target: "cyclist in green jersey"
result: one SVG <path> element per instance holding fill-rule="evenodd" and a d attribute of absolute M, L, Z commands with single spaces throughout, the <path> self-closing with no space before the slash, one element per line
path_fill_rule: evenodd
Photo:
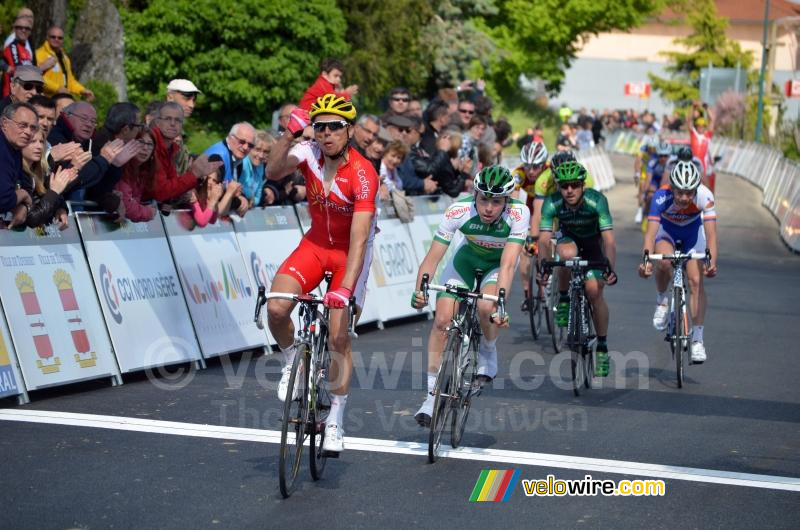
<path fill-rule="evenodd" d="M 439 283 L 479 288 L 482 293 L 496 295 L 502 287 L 509 293 L 517 262 L 528 231 L 530 214 L 525 204 L 511 197 L 515 189 L 515 182 L 510 172 L 502 166 L 488 166 L 479 173 L 474 182 L 475 195 L 462 197 L 447 208 L 430 248 L 420 267 L 416 286 L 420 285 L 422 276 L 427 273 L 432 279 L 456 232 L 460 231 L 464 237 L 451 261 L 443 271 Z M 428 341 L 428 370 L 426 399 L 414 418 L 423 426 L 429 426 L 433 410 L 435 383 L 447 337 L 446 332 L 457 309 L 454 296 L 440 291 L 437 295 L 435 319 Z M 501 327 L 508 327 L 508 314 L 503 320 L 499 320 L 494 302 L 478 300 L 478 311 L 483 334 L 478 347 L 478 378 L 485 384 L 497 375 L 497 358 L 496 341 Z M 414 291 L 411 300 L 412 307 L 419 309 L 426 304 L 421 291 Z M 481 285 L 475 287 L 475 269 L 481 269 L 484 273 Z"/>
<path fill-rule="evenodd" d="M 592 270 L 588 272 L 585 286 L 587 295 L 592 305 L 595 328 L 598 334 L 596 375 L 605 377 L 608 373 L 608 355 L 607 338 L 609 311 L 603 296 L 604 284 L 612 285 L 617 282 L 617 275 L 613 272 L 616 252 L 612 219 L 605 196 L 594 189 L 584 189 L 586 170 L 579 162 L 566 162 L 555 169 L 555 178 L 560 190 L 545 199 L 542 209 L 539 244 L 547 256 L 552 238 L 554 220 L 558 218 L 560 233 L 556 240 L 556 253 L 562 261 L 577 256 L 590 261 L 601 261 L 606 257 L 609 265 L 608 272 Z M 559 268 L 558 275 L 560 297 L 556 314 L 557 325 L 566 328 L 569 310 L 568 288 L 570 272 Z M 539 281 L 547 280 L 544 276 Z"/>

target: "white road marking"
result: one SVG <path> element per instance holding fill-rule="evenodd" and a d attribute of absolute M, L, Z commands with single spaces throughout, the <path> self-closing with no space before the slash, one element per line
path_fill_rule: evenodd
<path fill-rule="evenodd" d="M 685 467 L 528 452 L 463 447 L 455 450 L 442 448 L 442 457 L 506 464 L 513 466 L 535 466 L 668 479 L 800 492 L 800 478 L 782 476 L 764 475 Z M 280 433 L 276 431 L 175 422 L 128 417 L 35 410 L 0 409 L 0 420 L 130 431 L 138 432 L 280 444 Z M 363 451 L 420 456 L 427 456 L 427 444 L 399 441 L 351 437 L 346 438 L 347 451 Z"/>

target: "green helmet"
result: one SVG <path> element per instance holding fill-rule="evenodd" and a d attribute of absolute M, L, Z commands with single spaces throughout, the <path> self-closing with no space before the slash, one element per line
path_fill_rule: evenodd
<path fill-rule="evenodd" d="M 555 175 L 554 175 L 556 182 L 585 181 L 587 174 L 587 172 L 583 165 L 576 161 L 568 161 L 558 166 L 555 170 Z"/>
<path fill-rule="evenodd" d="M 508 197 L 513 193 L 515 186 L 515 182 L 509 170 L 503 166 L 495 165 L 485 167 L 479 172 L 474 181 L 474 188 L 479 191 L 489 198 L 494 197 Z"/>

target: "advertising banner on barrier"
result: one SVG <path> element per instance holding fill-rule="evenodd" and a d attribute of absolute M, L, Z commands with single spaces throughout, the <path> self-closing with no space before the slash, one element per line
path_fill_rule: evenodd
<path fill-rule="evenodd" d="M 362 311 L 359 320 L 359 324 L 364 324 L 374 322 L 379 320 L 378 307 L 380 305 L 371 293 L 375 292 L 375 281 L 371 270 L 367 285 L 367 292 L 364 304 L 365 306 Z M 294 206 L 302 229 L 304 234 L 310 228 L 311 222 L 307 204 L 303 203 Z M 379 241 L 382 234 L 377 234 L 373 246 Z M 319 294 L 321 294 L 324 289 L 320 287 Z M 374 247 L 373 249 L 373 260 L 375 255 Z"/>
<path fill-rule="evenodd" d="M 207 357 L 266 345 L 267 339 L 265 332 L 257 328 L 253 320 L 253 311 L 257 292 L 252 286 L 234 232 L 232 220 L 225 218 L 201 228 L 195 225 L 190 211 L 175 211 L 163 220 L 175 262 L 203 355 Z"/>
<path fill-rule="evenodd" d="M 6 323 L 4 312 L 0 306 L 0 398 L 10 397 L 25 393 L 21 377 L 17 370 L 17 358 Z"/>
<path fill-rule="evenodd" d="M 280 265 L 298 245 L 303 234 L 293 206 L 274 206 L 263 209 L 259 208 L 251 209 L 243 219 L 237 216 L 233 217 L 235 233 L 242 256 L 247 266 L 247 271 L 255 290 L 264 285 L 268 293 L 275 275 Z M 262 317 L 270 344 L 276 344 L 267 328 L 266 306 L 262 311 Z M 296 307 L 293 313 L 293 319 L 297 321 L 299 309 Z M 250 313 L 253 314 L 255 299 Z"/>
<path fill-rule="evenodd" d="M 380 300 L 380 304 L 375 304 L 378 310 L 379 319 L 383 321 L 415 315 L 417 311 L 410 306 L 410 296 L 414 288 L 419 267 L 410 232 L 398 218 L 390 218 L 385 209 L 381 212 L 378 222 L 380 232 L 373 243 L 373 260 L 371 268 L 371 277 L 374 281 L 374 290 L 368 293 L 368 299 L 365 305 L 370 305 L 370 300 Z"/>
<path fill-rule="evenodd" d="M 452 198 L 442 195 L 429 197 L 425 196 L 412 197 L 415 207 L 414 221 L 405 225 L 409 231 L 418 263 L 415 272 L 415 282 L 417 271 L 429 249 L 436 231 L 443 218 L 444 212 L 452 202 Z M 437 281 L 446 263 L 452 259 L 455 248 L 460 241 L 461 235 L 459 231 L 454 238 L 445 256 L 439 264 L 433 281 Z M 433 303 L 430 308 L 433 309 Z"/>
<path fill-rule="evenodd" d="M 148 222 L 118 224 L 107 222 L 102 215 L 78 213 L 78 219 L 91 270 L 120 367 L 123 373 L 164 365 L 200 360 L 201 356 L 161 222 L 158 217 Z"/>
<path fill-rule="evenodd" d="M 68 229 L 60 231 L 55 226 L 21 231 L 0 230 L 0 295 L 21 369 L 29 390 L 106 376 L 118 376 L 118 370 L 88 269 L 74 218 L 71 217 Z"/>

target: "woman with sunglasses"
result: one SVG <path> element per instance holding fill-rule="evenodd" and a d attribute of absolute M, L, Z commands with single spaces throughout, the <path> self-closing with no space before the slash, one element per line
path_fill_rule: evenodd
<path fill-rule="evenodd" d="M 497 295 L 501 287 L 509 293 L 516 266 L 529 226 L 529 212 L 523 203 L 511 197 L 515 191 L 515 180 L 505 167 L 493 165 L 481 170 L 474 181 L 474 193 L 452 203 L 446 210 L 429 249 L 419 269 L 416 286 L 420 286 L 425 273 L 432 279 L 456 232 L 461 232 L 464 236 L 437 283 L 479 288 L 484 294 Z M 447 293 L 438 293 L 434 323 L 428 341 L 427 397 L 414 417 L 422 427 L 430 426 L 434 402 L 433 392 L 447 338 L 447 330 L 456 311 L 455 296 Z M 496 344 L 500 327 L 508 327 L 508 315 L 501 321 L 497 319 L 496 306 L 493 302 L 481 300 L 477 305 L 483 334 L 478 347 L 478 379 L 483 383 L 490 381 L 497 375 L 497 353 Z M 414 291 L 411 298 L 412 307 L 419 309 L 427 304 L 421 291 Z M 476 286 L 475 269 L 485 271 L 480 285 Z"/>
<path fill-rule="evenodd" d="M 346 306 L 354 299 L 358 310 L 363 307 L 376 227 L 376 206 L 379 180 L 373 164 L 350 145 L 357 112 L 351 102 L 333 93 L 316 99 L 308 113 L 300 107 L 291 113 L 287 131 L 272 147 L 267 179 L 279 180 L 297 169 L 304 175 L 311 226 L 296 250 L 280 265 L 271 287 L 273 292 L 308 293 L 318 286 L 327 270 L 334 273 L 323 303 L 330 308 L 329 348 L 333 353 L 330 372 L 331 390 L 331 408 L 326 422 L 323 450 L 338 453 L 344 449 L 343 435 L 344 413 L 352 371 L 351 342 L 348 332 L 349 312 Z M 278 389 L 279 400 L 294 399 L 295 395 L 286 397 L 288 383 L 296 351 L 291 313 L 296 303 L 275 299 L 268 302 L 268 320 L 270 329 L 285 357 L 286 363 Z M 300 136 L 311 121 L 315 140 L 300 142 L 291 147 Z"/>
<path fill-rule="evenodd" d="M 616 255 L 616 246 L 613 231 L 613 224 L 606 197 L 596 190 L 584 188 L 588 171 L 577 161 L 568 161 L 555 168 L 555 177 L 559 191 L 550 195 L 544 200 L 540 225 L 539 245 L 545 255 L 551 255 L 550 246 L 555 221 L 558 220 L 561 235 L 555 242 L 555 252 L 562 261 L 578 256 L 588 261 L 608 261 L 607 271 L 591 270 L 586 274 L 585 291 L 592 306 L 594 323 L 597 334 L 597 352 L 596 376 L 607 377 L 609 368 L 607 338 L 609 313 L 603 294 L 604 284 L 613 285 L 617 282 L 617 275 L 613 272 Z M 556 324 L 560 327 L 567 327 L 569 308 L 568 286 L 571 272 L 560 267 L 558 274 L 558 285 L 560 296 L 556 314 Z M 547 280 L 542 274 L 539 279 L 541 284 Z"/>

